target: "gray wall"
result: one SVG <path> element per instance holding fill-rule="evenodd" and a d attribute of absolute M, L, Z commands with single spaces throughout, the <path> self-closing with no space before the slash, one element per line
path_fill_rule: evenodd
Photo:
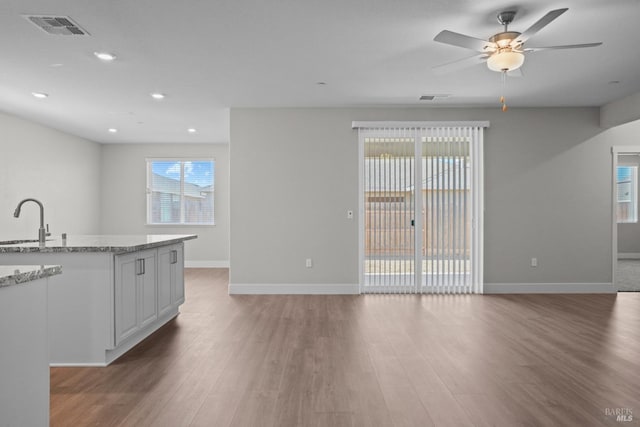
<path fill-rule="evenodd" d="M 356 284 L 358 280 L 358 223 L 346 219 L 346 210 L 358 208 L 357 132 L 351 129 L 352 120 L 488 120 L 492 123 L 485 135 L 485 283 L 611 283 L 611 145 L 620 144 L 614 129 L 603 131 L 599 126 L 599 109 L 592 108 L 515 109 L 503 114 L 497 107 L 488 109 L 424 109 L 382 108 L 360 109 L 231 109 L 231 284 Z M 305 269 L 304 258 L 314 258 L 314 268 Z M 529 267 L 531 257 L 538 257 L 539 267 Z"/>
<path fill-rule="evenodd" d="M 73 136 L 0 112 L 0 240 L 7 238 L 36 238 L 39 224 L 39 209 L 35 204 L 29 203 L 24 205 L 20 218 L 14 218 L 13 213 L 18 201 L 31 196 L 42 201 L 45 207 L 45 221 L 50 224 L 52 233 L 96 234 L 99 230 L 100 145 L 78 137 Z"/>
<path fill-rule="evenodd" d="M 229 217 L 228 144 L 103 144 L 102 149 L 101 203 L 102 209 L 101 231 L 106 234 L 197 234 L 199 239 L 188 241 L 185 245 L 185 256 L 188 266 L 227 266 L 229 258 Z M 215 161 L 215 226 L 178 226 L 146 225 L 146 158 L 169 158 L 213 157 Z"/>
<path fill-rule="evenodd" d="M 351 115 L 344 110 L 286 109 L 232 110 L 230 154 L 231 164 L 231 267 L 232 283 L 338 284 L 357 283 L 358 271 L 358 234 L 357 221 L 346 219 L 346 210 L 358 211 L 357 164 L 357 141 L 351 128 Z M 313 258 L 314 268 L 305 268 L 305 258 Z"/>

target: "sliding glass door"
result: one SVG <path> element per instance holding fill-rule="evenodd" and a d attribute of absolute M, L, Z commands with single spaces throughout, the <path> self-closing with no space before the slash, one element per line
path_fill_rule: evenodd
<path fill-rule="evenodd" d="M 364 138 L 364 221 L 365 257 L 364 261 L 365 283 L 368 292 L 386 292 L 392 289 L 397 292 L 414 292 L 416 283 L 415 278 L 416 265 L 415 258 L 417 240 L 415 233 L 416 188 L 415 183 L 415 136 L 384 136 Z"/>
<path fill-rule="evenodd" d="M 361 292 L 366 293 L 458 293 L 481 292 L 481 214 L 481 153 L 482 127 L 438 127 L 360 128 L 361 169 Z"/>

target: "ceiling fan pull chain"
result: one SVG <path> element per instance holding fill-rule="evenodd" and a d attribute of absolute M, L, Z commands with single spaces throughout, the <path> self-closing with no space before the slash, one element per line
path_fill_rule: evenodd
<path fill-rule="evenodd" d="M 502 112 L 506 112 L 508 108 L 505 101 L 505 95 L 504 97 L 506 85 L 507 70 L 502 70 L 501 75 L 501 91 L 502 95 L 500 97 L 500 101 L 502 105 Z"/>

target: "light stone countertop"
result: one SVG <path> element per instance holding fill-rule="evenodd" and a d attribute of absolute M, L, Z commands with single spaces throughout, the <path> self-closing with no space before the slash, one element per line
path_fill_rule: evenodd
<path fill-rule="evenodd" d="M 197 235 L 192 234 L 176 235 L 165 235 L 156 234 L 152 235 L 68 235 L 64 241 L 60 235 L 54 235 L 47 237 L 45 245 L 41 247 L 38 241 L 28 241 L 17 239 L 0 239 L 0 254 L 4 253 L 61 252 L 103 252 L 122 253 L 133 252 L 182 242 L 186 240 L 196 239 Z"/>
<path fill-rule="evenodd" d="M 62 268 L 58 265 L 0 265 L 0 288 L 26 283 L 35 280 L 50 277 L 62 273 Z"/>

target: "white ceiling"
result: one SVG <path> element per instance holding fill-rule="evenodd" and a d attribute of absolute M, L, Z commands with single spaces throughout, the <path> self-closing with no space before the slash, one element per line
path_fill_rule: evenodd
<path fill-rule="evenodd" d="M 2 0 L 0 4 L 0 110 L 99 142 L 227 142 L 229 138 L 229 107 L 381 106 L 499 106 L 500 75 L 481 65 L 446 75 L 435 75 L 430 67 L 472 55 L 472 51 L 432 41 L 443 28 L 483 39 L 502 30 L 495 17 L 500 10 L 519 10 L 510 30 L 523 31 L 550 10 L 568 6 L 569 10 L 527 42 L 528 47 L 604 41 L 603 46 L 587 49 L 536 52 L 527 55 L 521 78 L 507 79 L 507 103 L 512 107 L 598 106 L 640 91 L 640 31 L 636 30 L 640 17 L 640 0 L 609 0 L 525 1 L 517 4 L 491 0 L 93 0 Z M 51 36 L 24 19 L 25 14 L 68 15 L 92 35 L 88 36 Z M 93 51 L 109 51 L 118 56 L 111 64 L 95 59 Z M 422 94 L 450 94 L 449 98 L 430 102 L 417 100 Z M 167 94 L 163 101 L 154 101 L 148 94 L 157 91 Z M 42 101 L 30 94 L 36 90 L 50 94 Z M 120 130 L 116 135 L 106 132 L 111 126 Z M 185 132 L 190 126 L 199 130 L 194 135 Z"/>

